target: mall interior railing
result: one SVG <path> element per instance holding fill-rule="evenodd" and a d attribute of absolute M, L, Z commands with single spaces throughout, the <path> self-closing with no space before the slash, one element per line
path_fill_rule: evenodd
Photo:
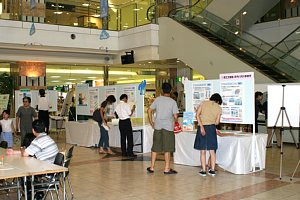
<path fill-rule="evenodd" d="M 259 63 L 262 72 L 274 80 L 278 82 L 284 81 L 289 82 L 300 82 L 300 64 L 299 60 L 289 55 L 284 58 L 282 56 L 286 55 L 286 53 L 251 34 L 241 30 L 237 27 L 229 24 L 224 20 L 196 5 L 194 6 L 174 10 L 169 13 L 170 17 L 192 29 L 200 34 L 206 35 L 208 39 L 212 39 L 216 43 L 223 46 L 224 49 L 233 52 L 233 48 L 239 52 L 241 56 L 239 58 L 241 59 L 246 58 L 247 60 L 252 59 L 253 67 L 257 68 Z M 232 54 L 236 55 L 236 51 Z"/>
<path fill-rule="evenodd" d="M 283 51 L 286 55 L 282 56 L 282 58 L 284 58 L 288 55 L 290 54 L 300 46 L 300 26 L 299 26 L 295 29 L 280 41 L 279 41 L 274 47 L 279 49 Z"/>
<path fill-rule="evenodd" d="M 60 25 L 102 29 L 102 20 L 100 17 L 100 0 L 67 0 L 69 1 L 61 0 L 41 0 L 36 3 L 36 7 L 34 9 L 30 9 L 30 1 L 18 0 L 0 1 L 0 19 L 24 21 Z M 147 18 L 147 11 L 150 6 L 154 4 L 155 0 L 149 0 L 147 1 L 137 1 L 125 3 L 117 5 L 109 4 L 108 15 L 108 30 L 126 30 L 126 29 L 151 23 Z"/>

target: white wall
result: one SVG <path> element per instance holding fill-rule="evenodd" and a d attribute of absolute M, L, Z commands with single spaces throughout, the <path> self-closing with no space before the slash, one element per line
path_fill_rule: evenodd
<path fill-rule="evenodd" d="M 227 1 L 221 0 L 214 0 L 208 5 L 207 10 L 210 12 L 225 20 L 226 21 L 228 21 L 234 17 L 250 0 L 225 0 Z"/>
<path fill-rule="evenodd" d="M 292 18 L 288 19 L 280 20 L 269 22 L 256 24 L 250 27 L 248 31 L 250 33 L 273 45 L 277 44 L 280 41 L 290 33 L 296 28 L 299 26 L 300 22 L 300 17 L 295 17 L 297 18 Z"/>
<path fill-rule="evenodd" d="M 202 74 L 208 79 L 215 79 L 219 78 L 220 73 L 242 72 L 246 72 L 253 71 L 255 74 L 255 83 L 272 83 L 273 81 L 235 57 L 228 53 L 226 51 L 210 42 L 204 38 L 193 32 L 171 19 L 163 17 L 159 19 L 159 27 L 160 30 L 159 35 L 159 40 L 160 44 L 159 49 L 159 53 L 160 59 L 178 58 L 189 65 L 192 68 Z"/>
<path fill-rule="evenodd" d="M 41 24 L 35 23 L 36 33 L 30 37 L 29 32 L 32 23 L 7 20 L 0 20 L 0 60 L 9 60 L 13 61 L 28 60 L 51 62 L 78 63 L 120 63 L 120 55 L 124 54 L 126 50 L 134 50 L 136 54 L 135 59 L 137 60 L 143 60 L 158 59 L 158 25 L 151 24 L 119 32 L 115 31 L 107 31 L 111 37 L 105 40 L 100 40 L 99 37 L 102 30 L 75 27 Z M 71 39 L 71 34 L 76 34 L 76 39 Z M 108 55 L 109 61 L 105 60 Z"/>

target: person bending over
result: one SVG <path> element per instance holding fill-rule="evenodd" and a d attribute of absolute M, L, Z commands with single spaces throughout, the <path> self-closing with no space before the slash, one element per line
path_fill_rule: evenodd
<path fill-rule="evenodd" d="M 214 93 L 208 101 L 203 101 L 199 107 L 196 114 L 196 118 L 198 122 L 198 126 L 194 146 L 195 150 L 200 150 L 201 158 L 201 164 L 202 170 L 198 173 L 202 176 L 206 176 L 206 151 L 208 150 L 210 154 L 211 169 L 208 170 L 208 174 L 212 176 L 216 176 L 215 175 L 216 153 L 214 152 L 218 149 L 217 142 L 217 138 L 216 127 L 219 123 L 222 112 L 220 105 L 222 104 L 222 98 L 218 93 Z"/>

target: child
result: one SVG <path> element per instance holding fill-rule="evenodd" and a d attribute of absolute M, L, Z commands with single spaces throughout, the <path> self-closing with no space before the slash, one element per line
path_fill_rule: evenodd
<path fill-rule="evenodd" d="M 15 135 L 15 129 L 13 125 L 12 119 L 9 119 L 9 112 L 8 110 L 4 110 L 2 114 L 3 118 L 4 119 L 0 120 L 0 124 L 2 128 L 2 132 L 1 134 L 0 141 L 6 141 L 8 144 L 8 148 L 12 148 L 13 144 L 13 132 Z"/>

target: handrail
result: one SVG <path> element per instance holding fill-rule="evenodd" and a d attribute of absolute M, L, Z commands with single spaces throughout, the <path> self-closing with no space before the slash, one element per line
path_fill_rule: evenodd
<path fill-rule="evenodd" d="M 157 8 L 158 8 L 163 5 L 169 4 L 171 3 L 173 5 L 180 5 L 179 9 L 180 7 L 184 7 L 183 5 L 175 2 L 168 2 L 164 3 L 154 4 L 148 7 L 147 12 L 147 19 L 150 21 L 152 21 L 153 18 L 150 18 L 149 14 L 152 8 L 154 9 L 154 12 L 156 12 Z M 161 16 L 156 16 L 156 14 L 154 14 L 154 19 L 155 17 L 159 17 Z M 170 12 L 169 10 L 168 14 L 169 16 L 169 12 Z M 199 3 L 200 0 L 198 0 Z M 176 7 L 175 10 L 177 9 Z M 174 10 L 173 8 L 172 10 Z"/>
<path fill-rule="evenodd" d="M 298 75 L 300 72 L 300 65 L 294 65 L 300 62 L 299 60 L 291 56 L 286 56 L 290 59 L 284 59 L 280 58 L 286 53 L 274 47 L 272 51 L 268 51 L 274 46 L 253 35 L 244 31 L 237 27 L 229 24 L 222 19 L 209 12 L 208 11 L 196 6 L 194 6 L 188 9 L 180 10 L 169 16 L 178 21 L 191 21 L 201 27 L 208 31 L 219 38 L 223 39 L 230 44 L 234 46 L 250 56 L 258 60 L 264 64 L 269 67 L 275 67 L 278 71 L 278 67 L 282 71 L 290 70 Z M 202 9 L 201 12 L 195 13 L 194 9 Z M 183 14 L 179 12 L 187 12 L 190 14 Z"/>

